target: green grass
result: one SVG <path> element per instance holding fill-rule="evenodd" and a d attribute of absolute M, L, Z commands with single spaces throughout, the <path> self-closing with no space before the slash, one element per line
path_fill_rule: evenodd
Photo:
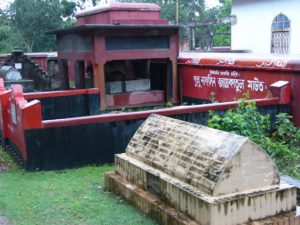
<path fill-rule="evenodd" d="M 153 225 L 157 224 L 144 215 L 139 211 L 124 201 L 123 199 L 103 190 L 104 181 L 103 177 L 105 172 L 114 170 L 114 166 L 88 167 L 72 170 L 45 172 L 26 172 L 14 164 L 1 149 L 0 151 L 0 157 L 5 159 L 11 167 L 10 172 L 0 173 L 0 214 L 8 218 L 10 224 L 15 225 L 80 225 L 91 225 L 95 224 L 100 225 Z"/>

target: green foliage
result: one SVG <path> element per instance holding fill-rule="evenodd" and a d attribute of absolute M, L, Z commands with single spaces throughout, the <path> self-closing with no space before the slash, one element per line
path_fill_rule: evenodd
<path fill-rule="evenodd" d="M 11 52 L 13 48 L 20 48 L 27 52 L 38 51 L 51 51 L 55 50 L 55 39 L 54 35 L 45 35 L 47 31 L 75 25 L 74 18 L 76 8 L 83 8 L 85 0 L 14 0 L 6 10 L 0 9 L 0 53 L 7 53 Z M 213 46 L 230 46 L 230 25 L 221 25 L 219 21 L 223 18 L 230 16 L 231 4 L 231 0 L 220 0 L 221 6 L 209 9 L 205 7 L 205 1 L 201 0 L 185 1 L 179 0 L 179 24 L 183 25 L 179 32 L 182 39 L 186 39 L 190 37 L 189 32 L 189 28 L 194 22 L 196 25 L 195 30 L 196 46 L 202 49 L 209 49 Z M 176 23 L 176 0 L 132 0 L 128 2 L 147 2 L 159 4 L 161 7 L 161 17 L 167 19 L 174 24 Z M 101 1 L 98 0 L 92 0 L 93 6 Z"/>
<path fill-rule="evenodd" d="M 258 112 L 254 102 L 247 104 L 244 103 L 244 100 L 242 100 L 235 109 L 231 109 L 226 112 L 224 116 L 220 116 L 214 113 L 215 112 L 210 112 L 211 118 L 208 122 L 208 126 L 213 128 L 232 132 L 236 134 L 246 136 L 250 138 L 255 141 L 260 139 L 270 128 L 270 124 L 269 115 L 265 116 Z"/>
<path fill-rule="evenodd" d="M 178 0 L 179 8 L 178 12 L 179 16 L 179 24 L 181 25 L 180 34 L 180 39 L 186 39 L 190 38 L 189 27 L 193 24 L 195 24 L 195 29 L 196 47 L 199 47 L 201 49 L 209 49 L 214 46 L 230 46 L 231 40 L 230 38 L 231 26 L 230 24 L 225 24 L 219 23 L 222 19 L 231 16 L 231 0 L 219 0 L 221 5 L 217 7 L 211 8 L 206 8 L 204 0 L 198 0 L 186 1 Z M 176 0 L 132 0 L 129 2 L 147 2 L 159 4 L 161 7 L 161 17 L 167 19 L 174 24 L 176 23 Z M 119 0 L 122 2 L 128 2 L 128 0 Z"/>
<path fill-rule="evenodd" d="M 28 225 L 40 224 L 47 225 L 73 224 L 76 225 L 114 225 L 118 224 L 123 225 L 155 225 L 156 223 L 143 215 L 140 211 L 136 209 L 121 198 L 117 197 L 103 189 L 104 183 L 104 173 L 115 169 L 111 166 L 107 166 L 97 167 L 91 166 L 83 168 L 71 170 L 42 172 L 25 172 L 19 168 L 4 173 L 0 173 L 0 215 L 5 217 L 9 220 L 9 224 Z M 0 148 L 0 157 L 3 155 Z"/>
<path fill-rule="evenodd" d="M 225 24 L 221 21 L 225 18 L 229 18 L 231 14 L 231 0 L 223 0 L 225 1 L 220 1 L 221 5 L 217 7 L 206 9 L 200 15 L 197 19 L 197 21 L 200 26 L 196 26 L 196 30 L 197 44 L 200 49 L 209 49 L 215 46 L 231 46 L 231 24 Z"/>
<path fill-rule="evenodd" d="M 13 50 L 15 46 L 19 46 L 22 41 L 22 40 L 19 35 L 16 35 L 13 30 L 9 25 L 2 24 L 0 27 L 0 53 L 7 53 L 11 52 L 12 48 Z"/>
<path fill-rule="evenodd" d="M 271 128 L 269 115 L 262 115 L 257 109 L 254 102 L 246 104 L 243 99 L 235 109 L 229 109 L 222 117 L 214 112 L 210 112 L 211 117 L 208 121 L 208 126 L 213 128 L 235 133 L 236 134 L 249 137 L 253 141 L 258 144 L 267 151 L 277 164 L 281 172 L 285 173 L 297 178 L 300 178 L 300 173 L 299 169 L 300 163 L 300 146 L 299 129 L 295 127 L 291 121 L 291 116 L 284 113 L 281 113 L 276 116 L 275 131 L 270 134 Z"/>
<path fill-rule="evenodd" d="M 231 24 L 224 24 L 222 25 L 217 25 L 215 28 L 215 34 L 213 40 L 214 47 L 215 46 L 231 46 Z M 222 7 L 219 7 L 217 15 L 218 18 L 223 18 L 230 17 L 231 15 L 231 10 L 232 0 L 223 0 L 223 4 Z"/>
<path fill-rule="evenodd" d="M 292 116 L 288 115 L 285 113 L 279 113 L 276 117 L 276 129 L 274 133 L 272 135 L 274 140 L 276 140 L 278 142 L 282 142 L 289 145 L 289 147 L 298 146 L 300 146 L 300 130 L 294 126 L 295 125 L 291 122 Z"/>
<path fill-rule="evenodd" d="M 15 33 L 10 25 L 10 21 L 9 18 L 6 17 L 4 10 L 1 10 L 0 8 L 0 54 L 2 53 L 6 53 L 11 52 L 11 50 L 15 47 L 13 46 L 18 46 L 19 43 L 22 42 L 20 36 Z"/>
<path fill-rule="evenodd" d="M 7 36 L 1 36 L 0 41 L 0 52 L 9 52 L 14 48 L 18 47 L 28 52 L 37 51 L 51 51 L 55 50 L 55 37 L 52 35 L 47 35 L 46 32 L 50 30 L 61 28 L 72 24 L 72 17 L 74 13 L 76 5 L 74 2 L 70 2 L 66 0 L 61 1 L 59 0 L 14 0 L 7 9 L 1 11 L 1 18 L 6 21 Z M 4 29 L 2 24 L 0 24 L 0 34 L 2 29 Z M 1 45 L 1 43 L 6 43 L 6 46 Z"/>
<path fill-rule="evenodd" d="M 8 152 L 3 151 L 1 147 L 0 148 L 0 164 L 6 168 L 10 171 L 19 171 L 20 169 L 19 164 L 18 166 L 12 158 L 11 158 L 9 154 L 6 153 Z"/>
<path fill-rule="evenodd" d="M 169 100 L 166 104 L 166 107 L 170 108 L 174 106 L 174 104 L 170 101 Z"/>

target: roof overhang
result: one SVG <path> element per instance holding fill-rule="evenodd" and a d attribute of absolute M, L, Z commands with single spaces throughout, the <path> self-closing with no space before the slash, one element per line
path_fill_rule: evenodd
<path fill-rule="evenodd" d="M 179 29 L 180 26 L 176 25 L 129 25 L 120 25 L 92 24 L 87 24 L 85 25 L 81 25 L 69 28 L 68 28 L 53 30 L 46 32 L 46 34 L 61 34 L 66 33 L 81 32 L 94 30 L 95 31 L 100 30 L 104 30 L 115 29 L 113 30 L 120 29 L 155 29 L 174 30 Z"/>

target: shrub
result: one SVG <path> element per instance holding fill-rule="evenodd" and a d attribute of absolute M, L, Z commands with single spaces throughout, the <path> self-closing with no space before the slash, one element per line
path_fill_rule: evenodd
<path fill-rule="evenodd" d="M 288 144 L 291 148 L 294 146 L 300 146 L 300 130 L 294 126 L 294 125 L 291 121 L 292 116 L 289 115 L 285 113 L 280 113 L 276 116 L 276 120 L 275 125 L 276 123 L 276 128 L 275 132 L 273 132 L 272 136 L 274 140 Z"/>
<path fill-rule="evenodd" d="M 222 117 L 214 112 L 210 112 L 211 117 L 208 121 L 208 126 L 213 128 L 235 133 L 236 134 L 249 137 L 253 141 L 265 149 L 274 160 L 282 173 L 288 174 L 296 178 L 300 178 L 300 170 L 299 166 L 300 162 L 300 133 L 299 129 L 295 127 L 291 121 L 292 117 L 284 113 L 281 113 L 276 116 L 275 129 L 272 134 L 271 132 L 270 119 L 269 115 L 262 115 L 257 109 L 254 102 L 246 104 L 243 99 L 238 104 L 237 108 L 228 110 Z"/>

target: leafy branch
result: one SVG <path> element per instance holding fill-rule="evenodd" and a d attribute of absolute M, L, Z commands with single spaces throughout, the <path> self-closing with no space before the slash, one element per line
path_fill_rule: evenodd
<path fill-rule="evenodd" d="M 241 100 L 237 108 L 228 110 L 222 117 L 215 112 L 210 112 L 210 118 L 208 121 L 208 126 L 214 128 L 234 133 L 239 135 L 246 136 L 267 151 L 277 164 L 282 173 L 288 174 L 296 178 L 300 178 L 300 130 L 294 126 L 291 120 L 292 117 L 285 113 L 280 113 L 276 116 L 275 127 L 271 128 L 270 116 L 261 114 L 253 102 L 246 104 L 244 100 Z"/>

